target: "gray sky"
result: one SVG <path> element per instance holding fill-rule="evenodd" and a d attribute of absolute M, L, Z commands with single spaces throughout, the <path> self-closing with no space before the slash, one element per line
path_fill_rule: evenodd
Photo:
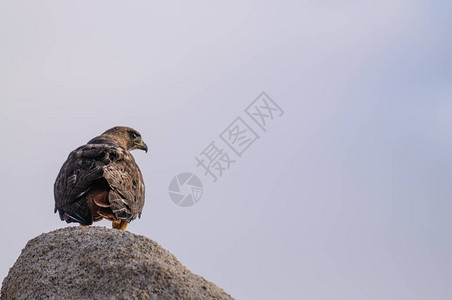
<path fill-rule="evenodd" d="M 450 4 L 445 1 L 246 1 L 196 1 L 0 1 L 0 121 L 1 127 L 0 174 L 3 224 L 0 228 L 0 278 L 4 277 L 28 240 L 42 233 L 66 226 L 53 211 L 53 184 L 59 169 L 70 151 L 114 125 L 128 125 L 140 131 L 151 151 L 133 153 L 144 175 L 147 191 L 143 217 L 129 225 L 129 231 L 150 237 L 177 256 L 191 271 L 206 277 L 238 299 L 452 299 L 452 203 L 452 118 Z M 255 127 L 243 110 L 264 90 L 285 112 L 271 123 L 267 132 L 255 130 L 261 136 L 245 153 L 232 164 L 215 183 L 196 166 L 195 158 L 213 141 L 230 152 L 218 137 L 238 115 Z M 196 205 L 184 209 L 174 204 L 168 197 L 168 183 L 180 172 L 195 172 L 204 184 L 204 194 Z"/>

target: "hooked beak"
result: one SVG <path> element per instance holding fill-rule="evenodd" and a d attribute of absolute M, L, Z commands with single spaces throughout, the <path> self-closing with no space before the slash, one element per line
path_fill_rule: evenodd
<path fill-rule="evenodd" d="M 148 148 L 146 144 L 145 145 L 144 141 L 139 142 L 141 143 L 135 142 L 133 143 L 137 146 L 137 150 L 138 149 L 144 150 L 147 154 L 148 151 Z"/>

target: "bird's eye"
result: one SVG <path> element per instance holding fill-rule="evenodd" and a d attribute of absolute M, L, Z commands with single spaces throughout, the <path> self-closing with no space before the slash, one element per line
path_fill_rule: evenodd
<path fill-rule="evenodd" d="M 135 132 L 132 131 L 130 132 L 129 133 L 132 139 L 136 139 L 139 135 Z"/>

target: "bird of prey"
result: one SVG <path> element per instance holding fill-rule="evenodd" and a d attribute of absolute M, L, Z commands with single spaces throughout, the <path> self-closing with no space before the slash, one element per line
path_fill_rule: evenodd
<path fill-rule="evenodd" d="M 124 230 L 131 221 L 141 216 L 145 198 L 145 188 L 141 172 L 130 152 L 135 149 L 148 150 L 147 146 L 143 141 L 140 134 L 134 129 L 127 127 L 117 126 L 92 139 L 85 145 L 79 147 L 70 153 L 66 161 L 63 165 L 57 177 L 54 185 L 55 211 L 59 211 L 60 219 L 68 223 L 77 222 L 83 225 L 89 225 L 104 218 L 111 221 L 113 228 Z"/>

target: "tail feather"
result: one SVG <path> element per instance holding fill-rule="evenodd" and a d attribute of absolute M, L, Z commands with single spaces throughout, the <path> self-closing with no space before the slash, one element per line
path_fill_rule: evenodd
<path fill-rule="evenodd" d="M 92 220 L 85 218 L 74 212 L 73 212 L 70 214 L 66 212 L 64 214 L 64 219 L 67 223 L 76 222 L 85 225 L 90 225 L 92 224 Z"/>

